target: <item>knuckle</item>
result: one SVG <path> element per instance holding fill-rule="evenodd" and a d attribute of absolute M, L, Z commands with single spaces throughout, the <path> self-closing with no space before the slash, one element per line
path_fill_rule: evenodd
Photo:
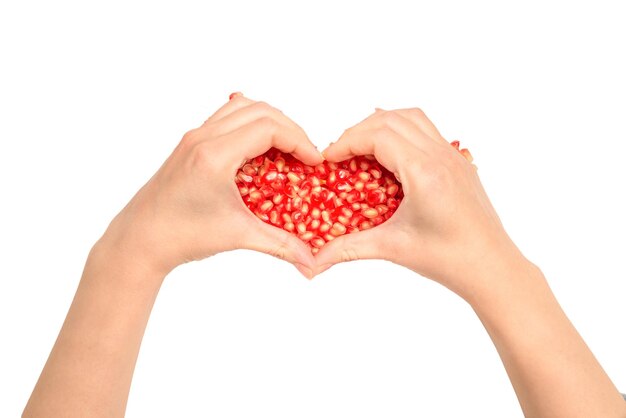
<path fill-rule="evenodd" d="M 192 150 L 191 155 L 191 163 L 193 168 L 200 171 L 205 172 L 211 173 L 215 172 L 219 172 L 220 170 L 216 165 L 220 159 L 215 159 L 215 151 L 212 145 L 208 142 L 202 142 L 195 145 Z"/>
<path fill-rule="evenodd" d="M 434 191 L 439 191 L 448 189 L 454 184 L 454 174 L 450 168 L 446 164 L 442 164 L 439 162 L 429 162 L 423 166 L 421 175 L 428 188 Z"/>
<path fill-rule="evenodd" d="M 426 116 L 424 112 L 421 108 L 414 107 L 409 109 L 409 114 L 413 117 L 417 119 L 422 119 L 426 118 Z"/>
<path fill-rule="evenodd" d="M 272 111 L 274 109 L 269 104 L 263 101 L 257 101 L 259 102 L 255 102 L 252 106 L 257 110 L 263 113 L 268 113 Z"/>
<path fill-rule="evenodd" d="M 257 127 L 265 132 L 273 132 L 275 128 L 276 130 L 277 124 L 277 123 L 272 117 L 268 116 L 263 116 L 257 120 Z"/>
<path fill-rule="evenodd" d="M 198 136 L 198 130 L 196 129 L 191 129 L 184 134 L 181 140 L 182 145 L 183 144 L 188 144 L 194 142 L 195 140 Z"/>
<path fill-rule="evenodd" d="M 284 260 L 286 259 L 286 249 L 284 245 L 280 245 L 280 246 L 276 248 L 272 251 L 271 255 L 279 259 Z"/>
<path fill-rule="evenodd" d="M 289 251 L 287 250 L 293 245 L 290 245 L 292 237 L 286 234 L 285 234 L 278 244 L 269 254 L 273 256 L 282 260 L 287 260 Z"/>
<path fill-rule="evenodd" d="M 342 262 L 346 262 L 355 261 L 359 259 L 358 255 L 354 249 L 348 247 L 344 247 L 341 251 L 341 258 Z"/>
<path fill-rule="evenodd" d="M 400 115 L 395 111 L 385 111 L 380 117 L 383 124 L 387 126 L 391 126 L 395 125 L 398 121 L 400 117 Z"/>

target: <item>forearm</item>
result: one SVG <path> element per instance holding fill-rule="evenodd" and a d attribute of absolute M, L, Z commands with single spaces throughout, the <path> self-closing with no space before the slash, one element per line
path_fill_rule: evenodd
<path fill-rule="evenodd" d="M 497 276 L 490 280 L 494 285 L 482 296 L 470 302 L 489 333 L 500 355 L 526 417 L 626 417 L 626 404 L 613 384 L 567 317 L 557 302 L 540 270 L 530 263 L 522 264 L 517 263 L 513 270 L 494 272 Z"/>
<path fill-rule="evenodd" d="M 101 240 L 92 250 L 89 256 L 77 291 L 61 331 L 24 412 L 24 417 L 84 417 L 123 417 L 131 381 L 140 345 L 150 313 L 164 275 L 153 271 L 128 254 Z"/>

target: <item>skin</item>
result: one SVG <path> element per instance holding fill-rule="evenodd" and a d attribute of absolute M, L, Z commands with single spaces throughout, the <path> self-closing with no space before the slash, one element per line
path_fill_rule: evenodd
<path fill-rule="evenodd" d="M 366 258 L 385 259 L 404 266 L 453 290 L 472 306 L 494 341 L 527 417 L 626 417 L 626 403 L 560 308 L 540 270 L 526 259 L 507 235 L 478 178 L 476 169 L 454 150 L 419 109 L 380 110 L 347 131 L 321 155 L 299 127 L 274 107 L 236 95 L 198 128 L 188 132 L 160 169 L 118 214 L 88 256 L 81 281 L 61 331 L 22 416 L 27 417 L 123 417 L 132 376 L 144 331 L 153 305 L 164 278 L 175 266 L 241 247 L 264 252 L 294 264 L 308 279 L 337 263 Z M 354 155 L 372 154 L 400 179 L 406 196 L 392 219 L 377 228 L 337 238 L 325 246 L 314 259 L 307 247 L 293 235 L 259 221 L 242 203 L 232 177 L 244 161 L 274 146 L 309 164 L 343 160 Z M 419 199 L 435 195 L 438 199 Z"/>
<path fill-rule="evenodd" d="M 387 112 L 378 108 L 375 113 L 357 125 L 345 131 L 338 141 L 322 152 L 329 161 L 342 161 L 355 155 L 372 154 L 402 182 L 405 198 L 393 217 L 381 226 L 355 234 L 345 235 L 330 242 L 317 254 L 318 272 L 340 262 L 371 258 L 385 259 L 406 267 L 449 288 L 468 302 L 481 320 L 496 346 L 526 417 L 626 417 L 626 403 L 559 305 L 539 268 L 526 259 L 507 234 L 481 184 L 475 167 L 447 142 L 420 109 L 401 109 Z"/>

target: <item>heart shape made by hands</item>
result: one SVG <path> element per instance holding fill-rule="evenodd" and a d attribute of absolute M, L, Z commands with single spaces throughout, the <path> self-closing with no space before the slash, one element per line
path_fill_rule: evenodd
<path fill-rule="evenodd" d="M 237 172 L 235 181 L 246 206 L 262 221 L 296 235 L 310 247 L 315 255 L 323 245 L 339 236 L 372 228 L 383 223 L 391 217 L 398 207 L 403 197 L 402 187 L 399 181 L 372 156 L 359 156 L 337 163 L 325 161 L 317 166 L 306 165 L 291 155 L 272 148 L 265 153 L 247 161 Z"/>

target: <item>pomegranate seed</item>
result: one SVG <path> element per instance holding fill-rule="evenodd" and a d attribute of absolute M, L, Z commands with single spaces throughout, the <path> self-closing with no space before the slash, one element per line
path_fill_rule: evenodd
<path fill-rule="evenodd" d="M 396 184 L 392 184 L 388 186 L 386 190 L 386 194 L 391 197 L 395 196 L 397 193 L 399 189 L 399 186 Z"/>
<path fill-rule="evenodd" d="M 372 222 L 368 221 L 363 221 L 359 226 L 360 229 L 362 230 L 366 230 L 371 228 L 374 226 Z"/>
<path fill-rule="evenodd" d="M 301 222 L 304 218 L 304 216 L 301 211 L 296 211 L 294 212 L 293 212 L 291 217 L 293 222 L 297 223 Z"/>
<path fill-rule="evenodd" d="M 280 219 L 277 211 L 276 210 L 272 210 L 269 214 L 269 219 L 272 224 L 277 225 L 279 224 Z"/>
<path fill-rule="evenodd" d="M 377 204 L 376 209 L 380 215 L 386 214 L 389 210 L 389 209 L 387 206 L 383 205 L 378 205 Z"/>
<path fill-rule="evenodd" d="M 365 189 L 368 190 L 374 190 L 378 189 L 379 185 L 378 182 L 374 181 L 373 181 L 365 184 Z"/>
<path fill-rule="evenodd" d="M 380 179 L 382 176 L 382 171 L 376 168 L 373 168 L 369 170 L 369 173 L 376 179 Z"/>
<path fill-rule="evenodd" d="M 378 212 L 376 209 L 372 208 L 369 208 L 362 211 L 362 215 L 366 217 L 367 218 L 372 219 L 378 216 Z"/>
<path fill-rule="evenodd" d="M 257 203 L 261 202 L 264 198 L 264 196 L 261 192 L 257 191 L 253 191 L 249 193 L 249 199 L 251 203 Z"/>
<path fill-rule="evenodd" d="M 272 197 L 275 193 L 273 189 L 271 187 L 264 185 L 258 190 L 263 194 L 263 196 L 266 198 Z"/>
<path fill-rule="evenodd" d="M 294 184 L 299 184 L 302 180 L 298 175 L 292 171 L 287 173 L 287 177 L 289 181 L 290 182 Z"/>
<path fill-rule="evenodd" d="M 264 214 L 270 211 L 274 205 L 272 201 L 268 200 L 266 200 L 260 205 L 259 206 L 259 212 Z"/>
<path fill-rule="evenodd" d="M 315 237 L 311 239 L 310 244 L 314 247 L 321 248 L 325 243 L 324 239 L 323 239 L 320 237 Z"/>
<path fill-rule="evenodd" d="M 336 222 L 332 227 L 330 230 L 330 234 L 334 236 L 339 236 L 345 234 L 346 230 L 346 228 L 342 223 Z"/>
<path fill-rule="evenodd" d="M 346 199 L 347 202 L 352 204 L 358 201 L 360 197 L 360 194 L 358 190 L 352 190 L 347 194 Z"/>
<path fill-rule="evenodd" d="M 249 164 L 245 164 L 242 168 L 242 170 L 246 175 L 253 176 L 257 174 L 257 170 L 253 165 Z"/>
<path fill-rule="evenodd" d="M 256 168 L 260 167 L 263 163 L 265 158 L 262 154 L 261 156 L 256 157 L 251 161 L 251 165 Z"/>
<path fill-rule="evenodd" d="M 278 172 L 283 172 L 286 163 L 285 160 L 282 158 L 278 158 L 275 160 L 275 164 Z"/>
<path fill-rule="evenodd" d="M 277 205 L 281 203 L 285 198 L 285 195 L 283 194 L 275 194 L 272 200 L 275 205 Z"/>
<path fill-rule="evenodd" d="M 367 201 L 369 205 L 375 206 L 375 205 L 384 203 L 386 201 L 386 197 L 384 192 L 378 189 L 374 190 L 370 190 L 367 194 Z"/>
<path fill-rule="evenodd" d="M 242 171 L 239 171 L 237 175 L 237 180 L 244 183 L 251 183 L 255 180 L 254 179 L 251 175 L 246 174 Z"/>
<path fill-rule="evenodd" d="M 372 228 L 388 220 L 398 208 L 403 197 L 402 188 L 395 176 L 379 164 L 373 156 L 359 156 L 343 162 L 335 163 L 326 161 L 314 167 L 305 165 L 290 154 L 285 154 L 273 148 L 264 154 L 245 162 L 237 172 L 235 178 L 236 185 L 245 205 L 261 220 L 295 235 L 306 242 L 314 255 L 328 242 L 339 236 Z M 471 154 L 464 149 L 459 151 L 470 161 Z"/>
<path fill-rule="evenodd" d="M 307 241 L 311 240 L 314 236 L 314 233 L 310 231 L 306 231 L 306 232 L 300 234 L 299 237 L 302 241 Z"/>
<path fill-rule="evenodd" d="M 318 229 L 320 233 L 325 233 L 329 231 L 332 225 L 330 223 L 326 222 L 325 222 L 321 224 Z"/>
<path fill-rule="evenodd" d="M 268 222 L 269 220 L 269 218 L 267 214 L 256 211 L 255 214 L 258 218 L 265 222 Z"/>
<path fill-rule="evenodd" d="M 326 165 L 322 164 L 319 165 L 315 167 L 315 172 L 319 177 L 321 179 L 325 179 L 328 175 L 329 171 Z"/>

